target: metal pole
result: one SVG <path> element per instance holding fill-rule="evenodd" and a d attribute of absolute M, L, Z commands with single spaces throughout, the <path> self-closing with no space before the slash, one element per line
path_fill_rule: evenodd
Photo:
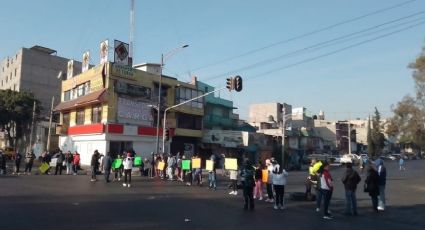
<path fill-rule="evenodd" d="M 54 103 L 54 96 L 52 96 L 52 100 L 50 114 L 49 121 L 48 134 L 47 141 L 46 150 L 49 151 L 50 151 L 51 130 L 52 122 L 53 109 Z"/>
<path fill-rule="evenodd" d="M 351 154 L 351 133 L 350 126 L 350 122 L 347 123 L 348 127 L 348 154 Z"/>
<path fill-rule="evenodd" d="M 30 136 L 30 140 L 29 151 L 33 150 L 32 149 L 33 133 L 34 126 L 35 116 L 36 107 L 36 103 L 34 100 L 33 109 L 32 120 L 31 127 Z"/>
<path fill-rule="evenodd" d="M 157 120 L 156 137 L 156 153 L 159 153 L 159 138 L 160 120 L 160 112 L 161 102 L 162 84 L 162 70 L 164 63 L 164 56 L 165 55 L 161 54 L 161 60 L 159 81 L 158 96 L 157 114 Z"/>
<path fill-rule="evenodd" d="M 282 167 L 285 167 L 285 148 L 284 150 L 285 146 L 285 131 L 286 121 L 285 110 L 286 112 L 285 108 L 283 108 L 282 113 L 282 144 L 281 142 L 282 146 Z"/>

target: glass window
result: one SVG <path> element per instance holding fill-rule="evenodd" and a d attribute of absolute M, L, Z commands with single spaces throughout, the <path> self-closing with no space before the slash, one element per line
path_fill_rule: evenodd
<path fill-rule="evenodd" d="M 101 105 L 97 105 L 92 107 L 92 123 L 100 123 L 102 119 L 102 107 Z"/>
<path fill-rule="evenodd" d="M 79 109 L 78 111 L 77 109 L 76 124 L 79 125 L 83 125 L 84 123 L 85 114 L 85 110 L 83 109 Z"/>
<path fill-rule="evenodd" d="M 70 116 L 69 112 L 67 113 L 63 113 L 63 121 L 62 125 L 65 127 L 69 127 L 70 123 Z"/>
<path fill-rule="evenodd" d="M 64 94 L 64 101 L 69 101 L 71 98 L 71 90 L 67 90 L 69 91 L 65 91 Z"/>

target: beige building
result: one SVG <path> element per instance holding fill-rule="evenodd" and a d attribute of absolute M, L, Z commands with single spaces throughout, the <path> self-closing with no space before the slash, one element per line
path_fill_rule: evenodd
<path fill-rule="evenodd" d="M 48 121 L 51 105 L 52 97 L 55 96 L 55 105 L 59 104 L 60 100 L 60 89 L 62 77 L 66 75 L 67 70 L 67 66 L 69 59 L 63 57 L 57 56 L 57 51 L 44 47 L 38 46 L 34 46 L 30 48 L 21 48 L 13 55 L 3 59 L 0 64 L 0 89 L 4 90 L 8 89 L 16 91 L 25 91 L 32 92 L 36 98 L 40 101 L 43 108 L 41 115 L 42 119 Z M 47 131 L 48 123 L 44 122 L 40 122 L 34 130 L 34 136 L 35 144 L 34 149 L 37 155 L 46 148 L 47 138 Z M 74 74 L 81 72 L 81 63 L 74 61 Z M 52 146 L 55 146 L 54 143 L 57 138 L 52 138 Z"/>

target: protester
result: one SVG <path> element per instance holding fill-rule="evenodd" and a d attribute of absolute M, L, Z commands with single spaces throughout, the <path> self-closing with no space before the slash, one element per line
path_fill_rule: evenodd
<path fill-rule="evenodd" d="M 175 171 L 176 163 L 177 165 L 176 159 L 172 156 L 170 154 L 167 160 L 167 172 L 168 180 L 173 181 L 174 179 L 174 174 L 173 172 Z"/>
<path fill-rule="evenodd" d="M 6 174 L 6 162 L 7 160 L 5 155 L 2 151 L 1 149 L 0 152 L 0 175 L 2 175 Z"/>
<path fill-rule="evenodd" d="M 252 165 L 251 161 L 247 160 L 246 160 L 243 168 L 241 171 L 242 184 L 243 188 L 244 202 L 244 210 L 248 209 L 253 210 L 255 205 L 254 206 L 253 190 L 255 183 L 254 175 L 255 169 Z"/>
<path fill-rule="evenodd" d="M 91 182 L 93 182 L 97 181 L 96 174 L 97 176 L 97 171 L 99 167 L 99 163 L 100 153 L 99 154 L 98 150 L 95 150 L 92 156 L 91 161 Z"/>
<path fill-rule="evenodd" d="M 32 150 L 31 152 L 28 152 L 25 157 L 25 161 L 26 165 L 25 170 L 24 172 L 27 173 L 28 171 L 28 176 L 29 174 L 30 176 L 31 172 L 33 166 L 34 160 L 36 157 Z"/>
<path fill-rule="evenodd" d="M 42 155 L 42 162 L 47 164 L 48 166 L 49 164 L 49 167 L 45 172 L 44 174 L 46 175 L 50 174 L 50 170 L 51 154 L 49 152 L 45 151 Z"/>
<path fill-rule="evenodd" d="M 316 159 L 312 159 L 309 168 L 309 174 L 307 178 L 306 185 L 306 199 L 308 200 L 312 200 L 312 196 L 311 189 L 314 187 L 316 191 L 316 196 L 317 198 L 319 191 L 320 193 L 320 188 L 317 188 L 318 175 L 318 171 L 322 165 L 321 161 L 317 161 Z"/>
<path fill-rule="evenodd" d="M 127 157 L 123 160 L 124 174 L 124 180 L 123 187 L 131 187 L 131 175 L 133 163 L 133 157 L 130 156 L 133 155 L 129 152 L 128 154 L 127 152 Z"/>
<path fill-rule="evenodd" d="M 103 159 L 103 164 L 104 172 L 105 182 L 108 183 L 110 182 L 109 178 L 111 170 L 112 164 L 112 157 L 110 156 L 110 152 L 107 152 Z"/>
<path fill-rule="evenodd" d="M 238 171 L 236 170 L 229 170 L 231 185 L 231 186 L 232 191 L 228 194 L 233 195 L 237 195 L 238 191 L 237 193 L 237 187 Z"/>
<path fill-rule="evenodd" d="M 56 154 L 57 162 L 56 160 L 55 174 L 53 175 L 57 175 L 58 171 L 59 171 L 60 176 L 62 173 L 63 163 L 65 159 L 64 154 L 59 150 L 60 151 Z"/>
<path fill-rule="evenodd" d="M 379 187 L 379 177 L 378 173 L 371 164 L 368 167 L 368 173 L 367 177 L 365 181 L 364 190 L 364 192 L 367 192 L 371 198 L 372 202 L 373 210 L 376 212 L 378 212 L 378 195 L 380 194 Z"/>
<path fill-rule="evenodd" d="M 283 168 L 278 165 L 277 165 L 273 171 L 272 174 L 272 178 L 273 186 L 275 193 L 275 202 L 274 209 L 278 209 L 278 208 L 282 209 L 282 210 L 286 208 L 284 204 L 284 193 L 286 182 L 286 178 L 288 174 Z"/>
<path fill-rule="evenodd" d="M 316 172 L 317 177 L 316 186 L 316 212 L 320 212 L 321 205 L 322 201 L 323 195 L 321 188 L 321 179 L 324 167 L 323 163 L 322 162 L 319 168 Z M 327 211 L 330 213 L 330 210 Z M 314 184 L 314 181 L 313 182 Z"/>
<path fill-rule="evenodd" d="M 358 215 L 357 211 L 357 207 L 356 192 L 357 186 L 361 179 L 357 171 L 352 168 L 352 164 L 347 162 L 346 167 L 346 171 L 342 178 L 342 183 L 344 184 L 346 201 L 346 207 L 345 214 L 348 215 L 352 215 L 356 216 Z"/>
<path fill-rule="evenodd" d="M 192 169 L 191 161 L 189 161 L 189 168 L 187 169 L 183 169 L 183 175 L 185 179 L 186 185 L 187 186 L 191 186 L 193 182 Z M 182 158 L 184 160 L 187 158 L 183 155 Z"/>
<path fill-rule="evenodd" d="M 177 170 L 177 180 L 182 181 L 183 181 L 183 177 L 182 164 L 182 157 L 180 153 L 177 153 L 177 166 L 176 164 Z"/>
<path fill-rule="evenodd" d="M 80 162 L 80 155 L 76 150 L 73 155 L 72 168 L 73 166 L 73 175 L 77 175 L 78 169 Z"/>
<path fill-rule="evenodd" d="M 20 151 L 16 151 L 15 156 L 14 154 L 15 167 L 15 171 L 14 175 L 15 174 L 19 175 L 19 171 L 21 162 L 22 156 L 19 152 Z"/>
<path fill-rule="evenodd" d="M 72 151 L 69 151 L 65 154 L 65 158 L 66 174 L 69 175 L 73 172 L 72 171 L 73 156 L 71 152 Z"/>
<path fill-rule="evenodd" d="M 255 182 L 254 195 L 254 199 L 259 198 L 259 200 L 262 200 L 263 198 L 262 177 L 263 176 L 262 173 L 263 167 L 261 163 L 262 162 L 259 162 L 255 170 L 255 176 L 254 174 Z"/>
<path fill-rule="evenodd" d="M 209 179 L 209 187 L 207 188 L 212 189 L 216 190 L 217 189 L 216 170 L 216 165 L 214 164 L 215 160 L 215 156 L 216 155 L 212 154 L 210 159 L 213 163 L 212 169 L 208 172 L 209 174 L 208 181 Z"/>
<path fill-rule="evenodd" d="M 405 166 L 403 165 L 405 165 L 405 161 L 404 161 L 403 157 L 404 156 L 400 157 L 399 162 L 399 170 L 402 171 L 400 170 L 405 170 Z"/>
<path fill-rule="evenodd" d="M 385 197 L 386 177 L 387 175 L 386 168 L 384 165 L 383 161 L 381 159 L 377 159 L 375 163 L 377 168 L 377 170 L 379 177 L 379 197 L 378 210 L 383 211 L 385 210 L 385 206 L 386 202 Z"/>
<path fill-rule="evenodd" d="M 333 218 L 329 212 L 328 211 L 333 191 L 333 181 L 331 175 L 329 171 L 329 165 L 326 161 L 324 164 L 323 162 L 323 171 L 320 178 L 321 192 L 323 196 L 324 202 L 324 214 L 323 218 L 326 219 L 331 219 Z"/>
<path fill-rule="evenodd" d="M 273 166 L 270 159 L 267 159 L 266 161 L 266 165 L 268 173 L 268 177 L 266 185 L 266 189 L 268 197 L 265 201 L 270 203 L 274 203 L 274 198 L 272 184 L 272 178 Z"/>

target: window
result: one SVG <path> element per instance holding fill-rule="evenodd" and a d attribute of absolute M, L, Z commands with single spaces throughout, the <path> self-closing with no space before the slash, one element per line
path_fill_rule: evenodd
<path fill-rule="evenodd" d="M 84 109 L 81 109 L 77 110 L 76 120 L 76 124 L 79 125 L 80 125 L 84 124 L 85 112 L 85 110 Z"/>
<path fill-rule="evenodd" d="M 70 116 L 69 112 L 67 113 L 63 113 L 63 121 L 62 125 L 65 127 L 69 127 L 70 123 Z"/>
<path fill-rule="evenodd" d="M 14 74 L 16 78 L 17 75 L 17 68 L 15 68 L 15 73 Z"/>
<path fill-rule="evenodd" d="M 96 105 L 92 107 L 92 123 L 100 123 L 102 119 L 102 106 L 100 105 Z"/>
<path fill-rule="evenodd" d="M 202 91 L 194 90 L 196 89 L 184 88 L 183 87 L 176 90 L 176 103 L 181 103 L 185 101 L 189 100 L 202 95 L 203 93 Z M 185 105 L 192 107 L 193 108 L 198 108 L 202 109 L 203 107 L 203 98 L 198 98 L 198 99 L 191 102 Z"/>
<path fill-rule="evenodd" d="M 71 98 L 71 90 L 67 90 L 69 91 L 65 91 L 64 94 L 64 101 L 69 101 Z"/>
<path fill-rule="evenodd" d="M 85 84 L 84 82 L 84 95 L 88 94 L 89 92 L 90 94 L 90 82 L 86 82 Z"/>
<path fill-rule="evenodd" d="M 177 120 L 178 124 L 178 128 L 190 129 L 197 130 L 201 130 L 202 128 L 202 117 L 200 116 L 185 114 L 179 114 Z"/>

